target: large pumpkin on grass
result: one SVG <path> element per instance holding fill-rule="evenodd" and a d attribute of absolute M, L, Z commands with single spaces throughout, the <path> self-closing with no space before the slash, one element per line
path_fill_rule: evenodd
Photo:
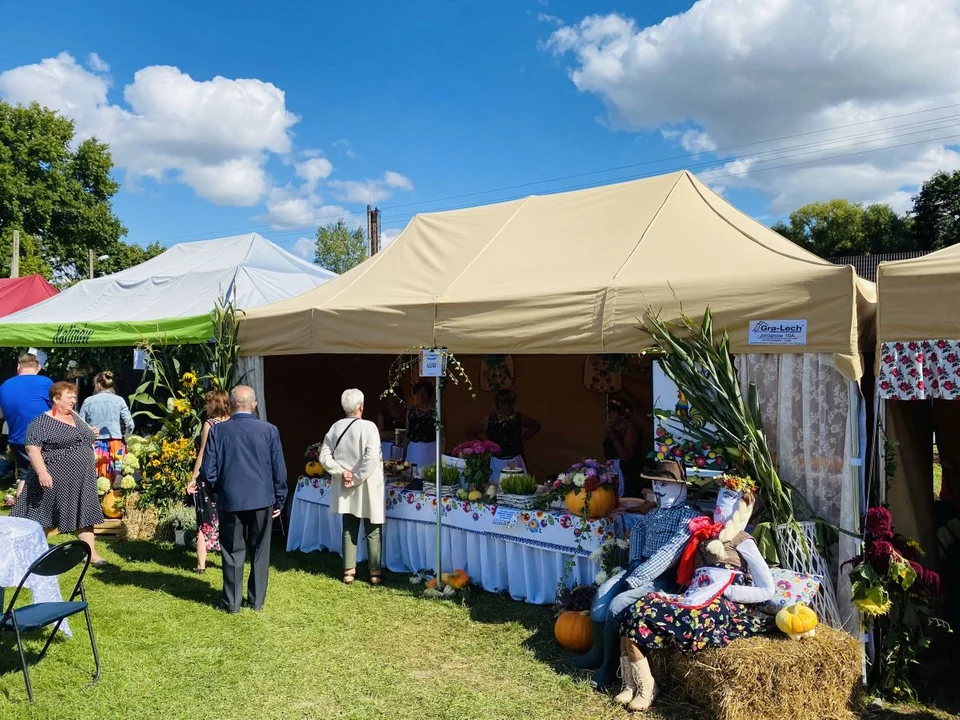
<path fill-rule="evenodd" d="M 109 519 L 118 519 L 122 517 L 123 513 L 119 506 L 118 506 L 122 498 L 119 492 L 114 489 L 104 494 L 101 503 L 102 510 L 105 517 Z"/>
<path fill-rule="evenodd" d="M 814 610 L 801 603 L 797 603 L 780 610 L 776 616 L 776 625 L 781 631 L 793 640 L 797 640 L 807 637 L 813 637 L 818 623 L 818 618 Z"/>
<path fill-rule="evenodd" d="M 605 517 L 616 508 L 617 501 L 616 494 L 612 487 L 607 485 L 602 485 L 589 494 L 589 519 L 596 519 Z M 568 492 L 565 498 L 566 507 L 573 515 L 582 516 L 587 493 L 583 488 Z"/>
<path fill-rule="evenodd" d="M 584 653 L 591 649 L 593 641 L 592 634 L 592 625 L 589 611 L 578 612 L 568 611 L 561 614 L 555 623 L 555 638 L 562 647 L 577 653 Z"/>

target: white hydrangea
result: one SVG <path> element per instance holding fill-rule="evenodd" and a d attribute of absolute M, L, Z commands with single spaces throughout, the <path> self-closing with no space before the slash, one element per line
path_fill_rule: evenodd
<path fill-rule="evenodd" d="M 98 495 L 104 495 L 111 490 L 111 486 L 110 481 L 104 477 L 99 477 L 97 481 L 97 485 Z"/>
<path fill-rule="evenodd" d="M 136 488 L 136 481 L 133 476 L 128 474 L 122 477 L 120 483 L 120 488 L 126 490 L 130 490 Z"/>

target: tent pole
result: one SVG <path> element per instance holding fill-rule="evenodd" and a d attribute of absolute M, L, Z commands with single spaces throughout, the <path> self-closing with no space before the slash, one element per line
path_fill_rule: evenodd
<path fill-rule="evenodd" d="M 443 590 L 441 579 L 441 539 L 442 517 L 442 477 L 441 458 L 442 451 L 441 444 L 441 379 L 438 375 L 435 379 L 436 385 L 435 391 L 436 405 L 436 438 L 435 442 L 436 448 L 435 460 L 436 470 L 436 497 L 437 501 L 436 508 L 436 557 L 435 576 L 438 590 Z"/>

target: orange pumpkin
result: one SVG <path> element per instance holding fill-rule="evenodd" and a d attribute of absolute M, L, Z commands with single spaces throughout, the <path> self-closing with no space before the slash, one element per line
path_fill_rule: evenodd
<path fill-rule="evenodd" d="M 109 519 L 118 519 L 122 517 L 122 511 L 118 505 L 122 498 L 119 492 L 115 490 L 111 490 L 104 495 L 101 502 L 102 510 L 105 517 Z"/>
<path fill-rule="evenodd" d="M 589 506 L 589 519 L 595 519 L 605 517 L 616 508 L 617 497 L 612 487 L 608 486 L 601 486 L 590 493 Z M 566 506 L 572 515 L 582 516 L 587 493 L 582 487 L 569 492 L 565 498 Z"/>
<path fill-rule="evenodd" d="M 456 590 L 462 590 L 469 582 L 469 576 L 463 569 L 458 569 L 451 573 L 442 574 L 441 578 L 444 583 L 449 585 Z"/>
<path fill-rule="evenodd" d="M 432 590 L 437 588 L 437 579 L 434 577 L 429 580 L 426 584 L 426 589 L 430 589 Z"/>
<path fill-rule="evenodd" d="M 592 625 L 589 611 L 578 612 L 572 611 L 566 611 L 560 615 L 555 624 L 555 638 L 560 646 L 577 653 L 584 653 L 591 649 L 593 641 L 592 634 Z"/>

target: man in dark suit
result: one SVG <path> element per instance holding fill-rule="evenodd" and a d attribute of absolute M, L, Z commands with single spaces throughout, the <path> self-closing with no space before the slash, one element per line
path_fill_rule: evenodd
<path fill-rule="evenodd" d="M 257 405 L 254 390 L 247 386 L 237 386 L 231 393 L 231 420 L 213 426 L 210 430 L 202 464 L 202 473 L 216 491 L 223 573 L 222 609 L 232 614 L 240 611 L 245 554 L 249 547 L 251 555 L 251 570 L 247 591 L 246 604 L 254 610 L 261 610 L 265 600 L 270 558 L 270 542 L 273 519 L 279 516 L 287 496 L 287 477 L 278 428 L 253 416 Z"/>

